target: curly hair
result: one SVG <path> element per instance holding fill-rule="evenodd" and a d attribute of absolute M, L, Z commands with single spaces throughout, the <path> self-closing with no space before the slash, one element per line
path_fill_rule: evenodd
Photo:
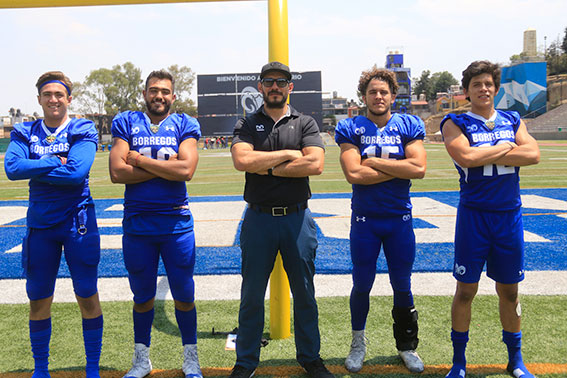
<path fill-rule="evenodd" d="M 377 68 L 375 64 L 371 69 L 362 72 L 359 80 L 358 89 L 359 93 L 363 96 L 365 96 L 369 84 L 371 80 L 375 79 L 383 81 L 387 83 L 393 96 L 396 95 L 399 87 L 396 78 L 395 73 L 389 70 L 382 68 Z"/>
<path fill-rule="evenodd" d="M 60 81 L 66 88 L 69 96 L 71 95 L 72 87 L 73 86 L 71 81 L 63 72 L 59 71 L 48 71 L 40 76 L 36 83 L 36 87 L 39 93 L 42 87 L 47 83 L 53 81 Z"/>
<path fill-rule="evenodd" d="M 462 73 L 463 77 L 461 82 L 464 89 L 468 91 L 469 84 L 473 77 L 486 73 L 491 75 L 494 82 L 496 91 L 498 91 L 500 86 L 501 76 L 501 69 L 499 65 L 486 60 L 480 61 L 475 61 L 470 64 Z"/>

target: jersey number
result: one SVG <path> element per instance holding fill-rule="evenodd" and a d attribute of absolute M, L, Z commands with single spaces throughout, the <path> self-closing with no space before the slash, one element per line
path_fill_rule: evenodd
<path fill-rule="evenodd" d="M 379 156 L 383 159 L 392 159 L 389 154 L 398 153 L 399 153 L 399 146 L 382 146 L 381 149 L 381 156 Z M 376 146 L 371 146 L 371 147 L 364 151 L 367 155 L 369 157 L 376 157 Z"/>
<path fill-rule="evenodd" d="M 170 157 L 176 154 L 175 150 L 172 149 L 174 148 L 168 147 L 161 147 L 157 152 L 157 160 L 169 160 Z M 153 148 L 149 147 L 144 147 L 139 150 L 140 154 L 146 157 L 152 158 L 151 149 Z"/>
<path fill-rule="evenodd" d="M 501 175 L 512 174 L 516 171 L 514 166 L 496 165 L 496 167 L 497 175 Z M 483 176 L 493 176 L 493 170 L 494 164 L 483 165 Z M 492 146 L 489 144 L 483 144 L 478 146 L 479 147 L 485 147 Z M 496 144 L 505 143 L 506 143 L 506 141 L 500 141 L 500 142 Z"/>

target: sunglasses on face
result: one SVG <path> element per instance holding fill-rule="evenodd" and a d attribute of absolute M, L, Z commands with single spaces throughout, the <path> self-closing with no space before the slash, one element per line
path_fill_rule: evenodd
<path fill-rule="evenodd" d="M 289 80 L 282 78 L 275 79 L 273 78 L 265 78 L 261 80 L 262 85 L 267 88 L 272 87 L 274 83 L 276 83 L 278 87 L 282 88 L 286 87 L 289 83 Z"/>

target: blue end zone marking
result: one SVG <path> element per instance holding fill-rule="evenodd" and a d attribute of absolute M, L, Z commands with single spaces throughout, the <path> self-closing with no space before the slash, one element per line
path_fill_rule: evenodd
<path fill-rule="evenodd" d="M 557 212 L 565 214 L 566 210 L 523 208 L 525 232 L 531 232 L 551 242 L 526 242 L 525 263 L 526 270 L 567 270 L 567 218 L 556 215 Z M 239 230 L 234 235 L 233 245 L 226 247 L 197 247 L 195 274 L 240 274 Z M 325 237 L 318 225 L 319 248 L 317 252 L 316 267 L 317 273 L 328 274 L 347 274 L 351 272 L 352 266 L 350 261 L 349 242 L 348 238 Z M 0 229 L 0 279 L 21 278 L 21 252 L 6 253 L 11 249 L 19 245 L 25 233 L 25 218 L 19 218 L 3 225 Z M 449 242 L 441 243 L 418 243 L 413 271 L 426 272 L 451 272 L 453 263 L 453 244 Z M 122 210 L 106 211 L 110 206 L 123 204 L 123 199 L 95 200 L 98 219 L 116 219 L 118 224 L 99 228 L 101 235 L 122 235 L 120 220 L 122 216 Z M 117 277 L 126 276 L 121 249 L 103 249 L 99 269 L 100 277 Z M 459 192 L 421 192 L 412 194 L 412 198 L 425 197 L 456 208 L 459 200 Z M 567 189 L 531 189 L 522 191 L 522 195 L 535 195 L 551 199 L 567 202 Z M 208 196 L 191 198 L 190 203 L 228 201 L 242 201 L 242 196 Z M 432 234 L 440 231 L 436 226 L 420 218 L 414 218 L 414 229 L 425 229 Z M 334 193 L 332 194 L 314 194 L 312 199 L 350 199 L 351 193 Z M 27 207 L 28 201 L 0 201 L 0 211 L 7 206 Z M 388 272 L 385 260 L 382 253 L 377 263 L 377 272 Z M 61 277 L 70 277 L 67 266 L 63 261 L 59 273 Z M 323 219 L 331 217 L 329 213 L 314 213 L 315 217 Z M 160 263 L 159 274 L 166 274 L 163 267 Z"/>

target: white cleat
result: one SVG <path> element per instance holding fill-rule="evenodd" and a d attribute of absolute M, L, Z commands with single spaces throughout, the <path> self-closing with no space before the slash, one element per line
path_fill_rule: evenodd
<path fill-rule="evenodd" d="M 197 344 L 185 344 L 184 347 L 184 360 L 182 368 L 184 374 L 186 378 L 203 378 L 203 376 L 200 368 L 197 350 Z"/>
<path fill-rule="evenodd" d="M 420 373 L 424 371 L 424 366 L 423 362 L 415 350 L 408 350 L 404 351 L 398 351 L 398 353 L 408 370 L 413 373 Z"/>
<path fill-rule="evenodd" d="M 346 369 L 350 372 L 357 372 L 361 370 L 363 366 L 364 359 L 366 354 L 366 338 L 364 334 L 364 330 L 354 331 L 353 329 L 352 334 L 352 340 L 350 352 L 345 361 L 345 365 Z"/>
<path fill-rule="evenodd" d="M 152 366 L 151 362 L 149 358 L 149 347 L 141 343 L 136 343 L 134 353 L 132 360 L 132 367 L 126 374 L 123 378 L 142 378 L 149 374 L 152 370 Z"/>

